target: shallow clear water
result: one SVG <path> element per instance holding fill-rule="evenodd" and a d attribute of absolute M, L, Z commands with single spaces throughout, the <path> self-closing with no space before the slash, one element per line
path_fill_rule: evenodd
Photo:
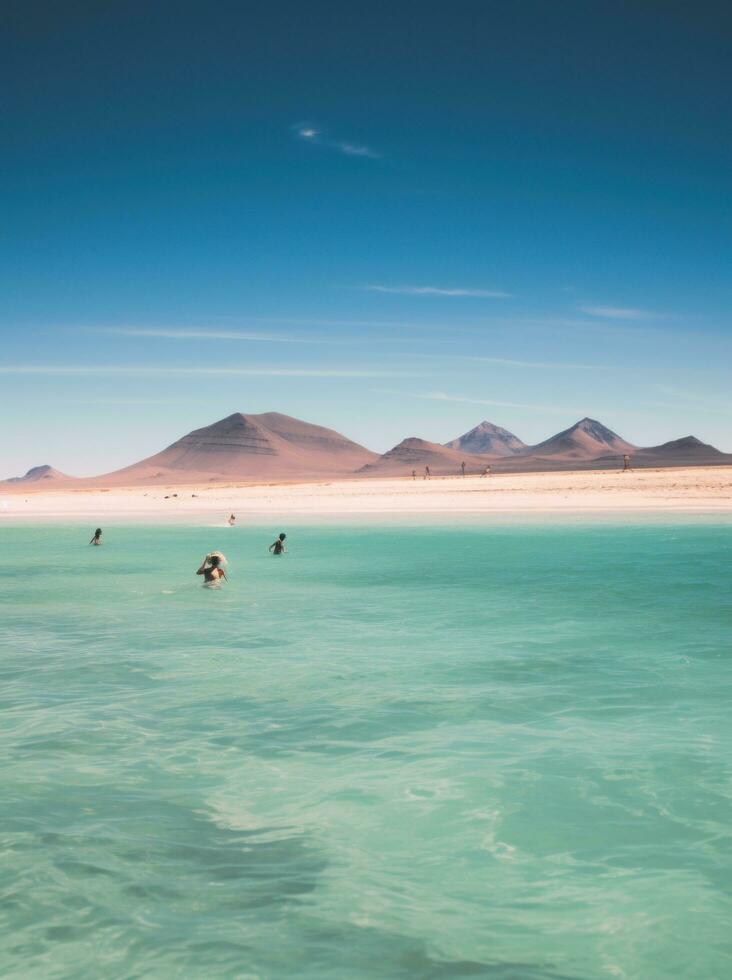
<path fill-rule="evenodd" d="M 86 547 L 91 527 L 8 527 L 0 529 L 2 653 L 0 974 L 7 978 L 103 977 L 494 978 L 721 978 L 732 973 L 732 663 L 732 526 L 576 526 L 289 528 L 290 554 L 278 559 L 265 554 L 275 529 L 107 528 L 102 549 Z M 219 591 L 202 589 L 194 573 L 201 555 L 215 546 L 229 554 L 231 583 Z"/>

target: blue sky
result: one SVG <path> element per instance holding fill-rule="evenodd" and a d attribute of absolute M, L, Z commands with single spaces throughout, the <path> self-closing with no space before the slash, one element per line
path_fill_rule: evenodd
<path fill-rule="evenodd" d="M 230 412 L 277 410 L 333 427 L 379 451 L 412 434 L 444 442 L 487 418 L 535 442 L 589 414 L 636 443 L 651 444 L 691 433 L 732 452 L 730 223 L 732 192 L 730 14 L 715 4 L 543 2 L 286 3 L 24 4 L 5 18 L 2 46 L 0 336 L 1 478 L 46 461 L 79 476 L 123 466 Z"/>

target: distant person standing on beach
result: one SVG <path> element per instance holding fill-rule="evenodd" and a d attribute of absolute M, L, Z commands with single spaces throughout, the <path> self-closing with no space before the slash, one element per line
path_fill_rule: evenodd
<path fill-rule="evenodd" d="M 466 465 L 464 461 L 460 463 L 462 464 L 461 465 L 462 477 L 465 477 L 465 473 Z"/>
<path fill-rule="evenodd" d="M 428 465 L 425 466 L 425 467 L 423 480 L 424 479 L 428 480 L 432 478 L 431 477 L 430 469 Z"/>
<path fill-rule="evenodd" d="M 415 480 L 416 480 L 416 470 L 413 469 L 412 472 L 412 479 Z"/>
<path fill-rule="evenodd" d="M 484 469 L 483 473 L 481 475 L 482 477 L 486 477 L 490 476 L 491 470 L 490 466 L 488 464 Z"/>
<path fill-rule="evenodd" d="M 98 527 L 95 531 L 93 536 L 89 543 L 91 545 L 100 546 L 102 543 L 101 539 L 102 533 L 102 529 Z"/>
<path fill-rule="evenodd" d="M 274 555 L 281 555 L 287 551 L 284 542 L 286 538 L 286 534 L 284 532 L 279 534 L 277 539 L 270 545 L 268 551 Z"/>
<path fill-rule="evenodd" d="M 630 464 L 630 457 L 628 454 L 624 454 L 623 459 L 623 472 L 632 471 Z"/>
<path fill-rule="evenodd" d="M 230 526 L 234 526 L 236 521 L 236 516 L 232 513 L 228 519 L 228 523 Z"/>

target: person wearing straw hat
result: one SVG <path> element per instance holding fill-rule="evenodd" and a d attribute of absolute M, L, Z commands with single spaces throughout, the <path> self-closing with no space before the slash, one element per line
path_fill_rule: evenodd
<path fill-rule="evenodd" d="M 227 580 L 227 577 L 223 567 L 226 563 L 226 558 L 221 552 L 215 551 L 205 556 L 196 574 L 204 576 L 203 587 L 220 587 L 222 581 Z"/>

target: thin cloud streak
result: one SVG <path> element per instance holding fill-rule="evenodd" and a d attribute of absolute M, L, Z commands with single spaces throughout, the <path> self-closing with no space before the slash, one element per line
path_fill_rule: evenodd
<path fill-rule="evenodd" d="M 411 372 L 372 370 L 271 368 L 213 367 L 185 367 L 117 365 L 1 365 L 0 374 L 8 376 L 30 376 L 34 375 L 51 376 L 130 375 L 145 376 L 222 376 L 330 378 L 371 378 L 414 377 L 419 375 Z"/>
<path fill-rule="evenodd" d="M 259 317 L 255 316 L 247 319 L 254 323 L 299 325 L 312 326 L 343 326 L 366 327 L 402 327 L 419 328 L 423 324 L 414 324 L 391 320 L 354 320 L 347 317 L 341 318 L 309 318 L 287 317 Z M 240 318 L 228 317 L 219 319 L 231 321 Z"/>
<path fill-rule="evenodd" d="M 409 397 L 425 400 L 442 402 L 476 404 L 494 407 L 520 409 L 536 411 L 543 411 L 558 414 L 570 414 L 575 410 L 560 406 L 553 405 L 549 406 L 540 404 L 524 403 L 519 403 L 496 400 L 471 398 L 464 396 L 455 396 L 442 392 L 429 392 L 425 393 L 410 393 Z"/>
<path fill-rule="evenodd" d="M 337 151 L 346 156 L 374 159 L 379 159 L 381 155 L 367 145 L 355 143 L 341 139 L 333 139 L 326 136 L 323 131 L 308 123 L 299 123 L 292 127 L 298 139 L 304 142 Z"/>
<path fill-rule="evenodd" d="M 633 320 L 643 320 L 652 319 L 658 316 L 658 314 L 650 311 L 632 308 L 613 307 L 605 306 L 579 306 L 580 312 L 596 317 L 610 319 Z"/>
<path fill-rule="evenodd" d="M 452 321 L 448 323 L 418 323 L 401 320 L 383 320 L 335 318 L 272 317 L 257 316 L 244 318 L 226 317 L 217 318 L 226 322 L 250 322 L 254 325 L 271 325 L 315 327 L 370 328 L 425 330 L 431 331 L 452 329 L 455 325 Z M 255 338 L 265 340 L 276 339 L 283 342 L 302 343 L 332 343 L 333 337 L 321 338 L 301 337 L 296 335 L 272 334 L 266 332 L 243 330 L 221 330 L 216 328 L 214 332 L 200 330 L 202 336 L 219 336 L 228 338 L 230 334 L 241 335 L 241 339 Z M 93 330 L 109 329 L 118 332 L 128 328 L 78 328 Z M 183 334 L 189 337 L 194 335 L 185 328 L 170 328 L 176 331 L 180 329 Z M 159 328 L 165 332 L 169 328 Z M 151 328 L 155 330 L 157 335 L 158 328 Z M 199 331 L 195 327 L 195 335 Z M 143 331 L 148 328 L 138 328 Z"/>
<path fill-rule="evenodd" d="M 449 288 L 429 286 L 387 286 L 379 284 L 373 284 L 361 287 L 367 291 L 389 294 L 395 294 L 419 296 L 435 296 L 457 298 L 490 298 L 501 299 L 510 298 L 511 294 L 504 291 L 495 290 L 460 288 Z"/>
<path fill-rule="evenodd" d="M 680 401 L 686 409 L 694 409 L 711 410 L 718 413 L 725 414 L 732 414 L 732 401 L 719 399 L 705 395 L 662 384 L 654 384 L 654 389 L 675 399 L 675 403 L 667 406 L 678 410 Z"/>
<path fill-rule="evenodd" d="M 102 398 L 95 399 L 65 399 L 59 400 L 60 404 L 81 406 L 100 405 L 104 405 L 134 407 L 144 407 L 154 405 L 158 406 L 167 405 L 190 405 L 194 402 L 190 399 L 129 399 L 121 398 L 117 399 L 113 398 L 108 399 Z"/>
<path fill-rule="evenodd" d="M 354 144 L 346 142 L 337 141 L 334 145 L 344 154 L 350 156 L 366 157 L 373 159 L 377 159 L 379 155 L 377 154 L 367 146 Z"/>
<path fill-rule="evenodd" d="M 308 338 L 302 338 L 286 335 L 252 331 L 191 329 L 181 328 L 107 327 L 80 328 L 87 332 L 130 337 L 193 340 L 220 340 L 289 343 L 319 343 L 319 341 Z"/>
<path fill-rule="evenodd" d="M 602 370 L 607 368 L 603 365 L 559 362 L 535 362 L 504 358 L 486 357 L 475 355 L 428 355 L 439 357 L 443 360 L 447 357 L 469 362 L 493 364 L 505 366 L 520 367 L 540 369 L 567 369 L 590 370 Z"/>
<path fill-rule="evenodd" d="M 252 316 L 248 317 L 218 316 L 212 319 L 230 323 L 272 324 L 313 326 L 374 327 L 435 330 L 475 332 L 486 327 L 493 329 L 540 328 L 575 332 L 591 330 L 596 334 L 605 333 L 609 336 L 616 336 L 618 331 L 626 331 L 629 336 L 638 336 L 641 330 L 655 336 L 667 329 L 658 325 L 646 325 L 642 327 L 612 326 L 599 320 L 564 317 L 524 317 L 492 313 L 488 314 L 467 313 L 467 319 L 455 321 L 453 314 L 449 320 L 430 322 L 410 322 L 406 320 L 368 320 L 341 318 Z M 366 290 L 377 288 L 365 286 L 359 288 Z M 377 287 L 382 291 L 392 287 Z"/>

